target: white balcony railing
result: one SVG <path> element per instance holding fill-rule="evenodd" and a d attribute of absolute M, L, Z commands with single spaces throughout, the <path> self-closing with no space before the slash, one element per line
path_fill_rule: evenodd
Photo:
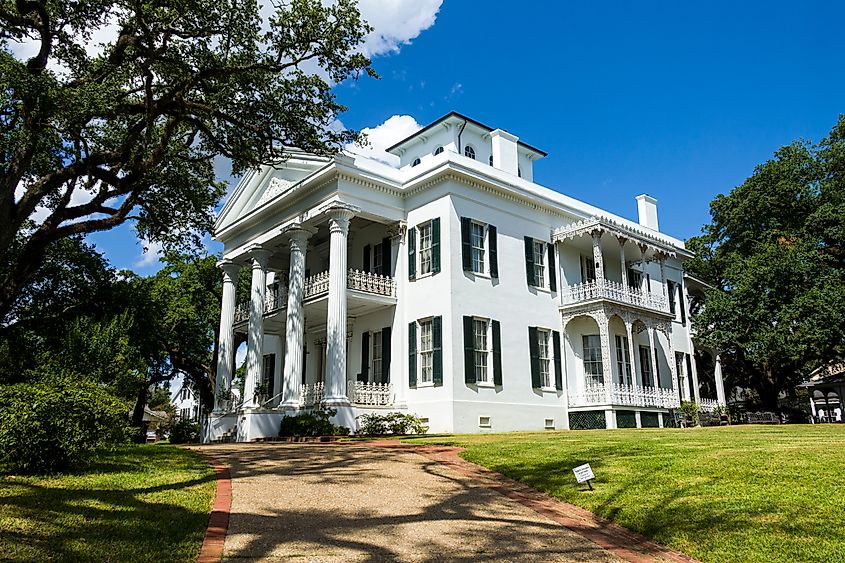
<path fill-rule="evenodd" d="M 570 395 L 570 406 L 608 405 L 667 408 L 677 408 L 680 404 L 673 389 L 635 386 L 615 383 L 611 384 L 609 389 L 604 383 L 587 385 L 583 391 Z"/>
<path fill-rule="evenodd" d="M 718 400 L 706 398 L 700 398 L 699 400 L 700 410 L 706 412 L 712 413 L 719 405 Z"/>
<path fill-rule="evenodd" d="M 324 382 L 318 382 L 311 384 L 302 384 L 300 388 L 299 401 L 299 406 L 301 407 L 318 405 L 323 401 L 324 395 Z"/>
<path fill-rule="evenodd" d="M 349 270 L 347 278 L 347 288 L 365 293 L 389 297 L 396 297 L 396 283 L 394 278 L 377 274 L 356 270 Z M 329 288 L 329 271 L 324 271 L 309 277 L 305 279 L 304 288 L 304 299 L 316 298 L 328 294 Z M 287 307 L 287 289 L 282 287 L 267 291 L 265 298 L 264 315 L 269 314 Z M 234 316 L 235 323 L 248 321 L 250 304 L 246 301 L 236 305 Z"/>
<path fill-rule="evenodd" d="M 665 296 L 648 292 L 644 292 L 636 288 L 624 286 L 623 284 L 610 280 L 603 280 L 603 284 L 595 280 L 568 286 L 563 292 L 563 305 L 570 305 L 592 300 L 603 299 L 664 312 L 669 312 L 668 301 Z"/>
<path fill-rule="evenodd" d="M 264 314 L 270 314 L 287 306 L 287 289 L 279 287 L 269 288 L 265 295 L 264 308 Z M 248 320 L 249 316 L 250 303 L 248 301 L 237 304 L 235 309 L 234 318 L 235 323 L 243 322 Z"/>
<path fill-rule="evenodd" d="M 389 383 L 366 383 L 358 381 L 347 381 L 347 391 L 348 397 L 351 403 L 359 405 L 376 406 L 389 406 L 393 405 L 394 399 L 393 386 Z"/>

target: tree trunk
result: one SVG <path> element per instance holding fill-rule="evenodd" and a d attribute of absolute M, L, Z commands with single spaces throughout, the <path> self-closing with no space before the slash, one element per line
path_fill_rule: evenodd
<path fill-rule="evenodd" d="M 138 430 L 132 440 L 141 443 L 146 442 L 146 426 L 143 421 L 144 409 L 145 411 L 147 397 L 148 383 L 145 381 L 139 385 L 138 393 L 132 417 L 132 426 L 136 427 Z"/>

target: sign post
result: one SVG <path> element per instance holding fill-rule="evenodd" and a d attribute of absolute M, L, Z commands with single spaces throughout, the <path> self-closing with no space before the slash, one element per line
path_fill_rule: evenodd
<path fill-rule="evenodd" d="M 576 479 L 579 484 L 585 482 L 588 484 L 589 490 L 593 491 L 590 481 L 595 478 L 594 474 L 588 462 L 587 463 L 576 467 L 572 470 L 576 477 Z"/>

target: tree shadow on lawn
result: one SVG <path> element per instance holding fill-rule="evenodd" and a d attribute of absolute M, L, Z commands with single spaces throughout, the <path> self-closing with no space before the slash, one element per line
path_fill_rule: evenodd
<path fill-rule="evenodd" d="M 780 513 L 780 506 L 774 502 L 767 507 L 764 500 L 754 499 L 744 505 L 721 496 L 707 495 L 703 490 L 719 482 L 719 477 L 699 475 L 694 483 L 678 482 L 669 487 L 656 487 L 637 482 L 637 477 L 632 475 L 620 477 L 602 470 L 606 466 L 597 455 L 590 463 L 597 477 L 593 482 L 594 492 L 577 484 L 570 470 L 590 458 L 581 452 L 576 456 L 561 456 L 547 463 L 490 463 L 487 467 L 561 500 L 584 507 L 602 517 L 697 557 L 711 556 L 718 560 L 716 547 L 727 549 L 720 557 L 731 557 L 731 545 L 747 544 L 749 538 L 767 535 L 766 543 L 793 544 L 794 548 L 820 532 L 817 524 L 811 519 L 800 521 Z M 754 555 L 755 546 L 744 545 Z M 782 553 L 777 554 L 789 561 L 789 554 Z M 764 553 L 758 550 L 757 557 L 765 557 Z"/>
<path fill-rule="evenodd" d="M 1 557 L 22 560 L 45 559 L 84 561 L 189 561 L 194 559 L 207 525 L 209 512 L 206 506 L 193 510 L 168 501 L 165 493 L 179 491 L 216 480 L 212 472 L 208 476 L 155 485 L 144 485 L 110 489 L 83 483 L 78 486 L 54 487 L 29 478 L 5 477 L 0 484 L 6 491 L 0 493 L 0 514 L 8 518 L 26 520 L 25 524 L 4 531 L 0 543 L 5 553 Z M 56 480 L 72 475 L 133 473 L 139 467 L 119 460 L 117 453 L 89 466 L 86 471 L 79 470 L 69 474 L 55 475 Z M 143 499 L 149 494 L 158 494 L 156 499 Z"/>

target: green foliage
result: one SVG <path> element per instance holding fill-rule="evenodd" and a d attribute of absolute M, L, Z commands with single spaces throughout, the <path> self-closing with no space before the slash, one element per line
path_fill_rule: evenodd
<path fill-rule="evenodd" d="M 358 48 L 370 28 L 361 18 L 354 0 L 297 0 L 275 3 L 268 22 L 263 22 L 256 0 L 186 0 L 175 3 L 91 0 L 52 2 L 20 2 L 0 0 L 0 114 L 0 194 L 0 320 L 5 320 L 14 300 L 26 287 L 51 244 L 69 236 L 101 231 L 134 219 L 139 234 L 146 240 L 163 242 L 166 247 L 197 247 L 212 223 L 214 208 L 226 186 L 215 177 L 214 158 L 222 156 L 230 160 L 235 176 L 263 164 L 274 164 L 284 157 L 280 148 L 294 146 L 310 152 L 333 153 L 359 135 L 331 127 L 346 108 L 337 101 L 331 85 L 364 73 L 376 76 Z M 19 60 L 10 50 L 10 41 L 34 39 L 39 52 L 29 60 Z M 101 33 L 106 26 L 118 30 L 114 37 Z M 38 223 L 31 221 L 40 210 L 48 216 Z M 96 54 L 89 46 L 107 37 Z"/>
<path fill-rule="evenodd" d="M 720 351 L 729 385 L 747 387 L 756 391 L 765 410 L 777 410 L 779 393 L 793 394 L 794 387 L 815 367 L 845 354 L 845 187 L 845 115 L 819 145 L 797 142 L 776 152 L 773 159 L 757 167 L 752 176 L 726 196 L 720 194 L 711 204 L 711 223 L 704 227 L 703 235 L 690 240 L 688 247 L 696 256 L 685 265 L 688 270 L 714 287 L 707 295 L 706 306 L 694 316 L 694 325 L 701 343 Z"/>
<path fill-rule="evenodd" d="M 462 456 L 556 498 L 584 508 L 704 562 L 777 563 L 842 561 L 845 542 L 845 511 L 840 510 L 845 484 L 831 469 L 845 466 L 845 428 L 841 425 L 752 426 L 744 425 L 680 430 L 643 429 L 473 435 L 421 439 L 413 441 L 467 447 Z M 589 461 L 596 475 L 591 492 L 575 482 L 571 469 Z"/>
<path fill-rule="evenodd" d="M 174 444 L 195 443 L 199 441 L 200 435 L 200 425 L 189 419 L 177 419 L 169 425 L 169 430 L 170 442 Z"/>
<path fill-rule="evenodd" d="M 286 416 L 281 420 L 279 436 L 284 437 L 301 437 L 305 436 L 309 437 L 320 436 L 346 436 L 350 432 L 349 428 L 332 424 L 329 419 L 336 414 L 336 410 L 332 409 L 316 409 L 309 413 L 305 413 L 294 416 Z"/>
<path fill-rule="evenodd" d="M 682 401 L 680 405 L 680 410 L 686 420 L 691 422 L 692 425 L 695 426 L 699 424 L 699 416 L 700 408 L 699 404 L 693 401 Z"/>
<path fill-rule="evenodd" d="M 128 406 L 115 398 L 99 386 L 83 381 L 75 380 L 73 374 L 56 374 L 51 381 L 0 386 L 0 460 L 9 470 L 24 473 L 48 473 L 72 467 L 86 460 L 95 452 L 112 447 L 125 441 Z"/>
<path fill-rule="evenodd" d="M 359 428 L 356 434 L 367 436 L 380 436 L 389 434 L 396 435 L 424 434 L 428 431 L 428 427 L 424 425 L 421 419 L 417 415 L 395 412 L 385 414 L 371 413 L 360 415 L 358 418 L 360 422 Z"/>
<path fill-rule="evenodd" d="M 81 470 L 47 476 L 0 476 L 0 552 L 4 561 L 27 562 L 66 561 L 89 562 L 98 561 L 195 563 L 203 540 L 215 491 L 214 469 L 197 454 L 185 448 L 157 444 L 119 447 L 114 451 L 99 453 Z"/>

